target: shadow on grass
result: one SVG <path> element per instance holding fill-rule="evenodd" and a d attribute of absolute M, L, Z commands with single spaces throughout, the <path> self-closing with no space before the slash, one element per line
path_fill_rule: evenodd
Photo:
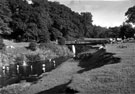
<path fill-rule="evenodd" d="M 42 91 L 36 94 L 73 94 L 78 93 L 78 92 L 74 90 L 69 88 L 70 87 L 66 87 L 71 83 L 71 79 L 69 82 L 55 87 L 48 90 Z"/>
<path fill-rule="evenodd" d="M 85 68 L 77 72 L 80 73 L 84 73 L 82 72 L 86 71 L 96 68 L 109 64 L 112 64 L 119 63 L 121 59 L 118 57 L 116 57 L 112 56 L 116 54 L 112 53 L 107 53 L 105 49 L 102 49 L 98 51 L 91 56 L 92 55 L 83 58 L 83 59 L 80 60 L 79 65 L 80 67 Z"/>

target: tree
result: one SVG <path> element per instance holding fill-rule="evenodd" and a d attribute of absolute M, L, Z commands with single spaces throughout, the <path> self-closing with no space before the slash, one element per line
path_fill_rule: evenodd
<path fill-rule="evenodd" d="M 92 19 L 92 14 L 89 12 L 84 12 L 80 14 L 71 10 L 71 9 L 64 5 L 57 2 L 53 2 L 46 0 L 32 0 L 32 4 L 28 4 L 27 0 L 7 0 L 8 2 L 8 7 L 11 11 L 12 16 L 8 16 L 12 19 L 9 23 L 8 21 L 10 28 L 14 31 L 10 34 L 12 38 L 17 40 L 18 41 L 30 41 L 34 40 L 37 42 L 48 42 L 48 41 L 57 39 L 60 37 L 62 37 L 66 39 L 66 40 L 70 40 L 82 37 L 94 37 L 96 33 L 95 34 L 93 30 Z M 0 19 L 0 22 L 3 24 L 1 25 L 5 25 L 5 23 L 4 21 Z"/>
<path fill-rule="evenodd" d="M 135 24 L 135 6 L 132 7 L 131 6 L 125 14 L 127 17 L 127 19 L 128 17 L 127 22 L 131 23 L 130 22 L 134 24 Z"/>
<path fill-rule="evenodd" d="M 120 35 L 119 36 L 120 32 L 120 27 L 110 27 L 108 30 L 108 37 L 114 38 L 118 38 Z"/>
<path fill-rule="evenodd" d="M 33 0 L 33 3 L 37 6 L 35 7 L 38 14 L 38 21 L 37 25 L 40 30 L 39 35 L 40 39 L 43 39 L 40 41 L 44 42 L 42 41 L 46 42 L 50 40 L 49 26 L 50 27 L 52 23 L 52 21 L 49 15 L 48 10 L 48 4 L 47 0 Z"/>
<path fill-rule="evenodd" d="M 66 38 L 67 40 L 71 40 L 73 38 L 77 38 L 81 36 L 84 36 L 84 32 L 83 34 L 84 30 L 83 29 L 84 25 L 81 20 L 81 15 L 72 11 L 72 10 L 64 5 L 62 5 L 56 2 L 49 2 L 49 14 L 53 22 L 52 27 L 57 29 L 58 30 L 62 33 L 62 37 Z"/>
<path fill-rule="evenodd" d="M 94 38 L 104 38 L 108 37 L 108 29 L 104 27 L 94 25 L 93 27 L 93 31 L 92 36 Z"/>
<path fill-rule="evenodd" d="M 11 19 L 12 17 L 12 23 L 11 21 L 10 26 L 13 30 L 14 31 L 11 35 L 13 38 L 19 40 L 17 39 L 22 39 L 23 35 L 27 32 L 27 24 L 30 20 L 31 22 L 31 18 L 36 18 L 36 17 L 33 17 L 33 15 L 35 16 L 34 14 L 34 12 L 32 16 L 32 11 L 33 13 L 32 8 L 26 1 L 20 0 L 11 0 L 13 1 L 9 0 L 8 0 L 9 4 L 9 8 L 11 9 L 12 14 Z"/>
<path fill-rule="evenodd" d="M 87 25 L 92 25 L 92 21 L 93 23 L 92 18 L 92 14 L 89 12 L 82 12 L 81 14 L 82 18 L 83 19 L 81 19 L 84 24 Z"/>
<path fill-rule="evenodd" d="M 92 36 L 93 30 L 92 26 L 93 28 L 92 21 L 92 14 L 89 12 L 82 12 L 81 15 L 81 20 L 84 26 L 84 36 L 87 37 L 94 37 Z"/>
<path fill-rule="evenodd" d="M 58 39 L 58 44 L 61 45 L 65 45 L 65 40 L 66 42 L 65 38 L 61 37 Z"/>
<path fill-rule="evenodd" d="M 135 32 L 131 25 L 132 24 L 123 24 L 121 27 L 120 32 L 120 36 L 123 40 L 125 37 L 128 38 L 134 37 Z"/>
<path fill-rule="evenodd" d="M 55 40 L 59 38 L 60 37 L 62 37 L 62 34 L 57 28 L 51 27 L 50 32 L 51 36 L 50 34 L 51 40 Z"/>
<path fill-rule="evenodd" d="M 34 42 L 32 42 L 30 43 L 28 48 L 33 51 L 35 51 L 37 48 L 37 44 Z"/>
<path fill-rule="evenodd" d="M 25 0 L 9 0 L 9 5 L 12 12 L 12 18 L 13 20 L 10 25 L 11 27 L 14 31 L 11 36 L 15 39 L 22 41 L 22 40 L 27 41 L 28 41 L 34 40 L 38 42 L 45 41 L 43 42 L 50 40 L 50 35 L 48 29 L 51 25 L 51 20 L 48 13 L 47 8 L 47 1 L 45 0 L 35 0 L 31 1 L 34 3 L 30 4 L 27 4 L 29 3 Z"/>
<path fill-rule="evenodd" d="M 6 35 L 11 34 L 12 31 L 9 27 L 9 23 L 12 19 L 11 18 L 11 14 L 12 16 L 10 9 L 9 9 L 7 0 L 0 0 L 0 34 L 2 34 Z"/>
<path fill-rule="evenodd" d="M 5 45 L 2 38 L 0 36 L 0 50 L 4 50 L 5 46 Z"/>

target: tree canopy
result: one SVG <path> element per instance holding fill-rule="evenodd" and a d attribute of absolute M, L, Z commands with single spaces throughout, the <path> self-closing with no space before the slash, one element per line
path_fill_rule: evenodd
<path fill-rule="evenodd" d="M 135 6 L 132 7 L 131 6 L 125 14 L 127 17 L 127 22 L 131 22 L 131 23 L 135 24 Z"/>
<path fill-rule="evenodd" d="M 123 24 L 120 29 L 121 29 L 120 32 L 120 38 L 121 36 L 124 40 L 124 38 L 129 38 L 134 37 L 135 31 L 132 27 L 131 24 Z"/>
<path fill-rule="evenodd" d="M 71 40 L 83 37 L 94 38 L 98 38 L 115 37 L 119 37 L 120 32 L 120 28 L 120 27 L 107 28 L 105 27 L 97 26 L 92 24 L 93 20 L 92 17 L 93 17 L 91 12 L 84 12 L 80 13 L 80 14 L 74 11 L 73 11 L 68 7 L 58 2 L 53 2 L 46 0 L 32 0 L 32 4 L 30 4 L 25 0 L 1 0 L 0 3 L 0 33 L 4 36 L 8 34 L 10 38 L 12 38 L 18 41 L 33 41 L 33 40 L 37 42 L 47 42 L 51 40 L 62 39 Z M 128 18 L 127 22 L 130 22 L 135 23 L 135 7 L 130 7 L 126 14 Z M 124 29 L 124 32 L 127 32 L 128 35 L 128 31 Z M 121 29 L 125 28 L 125 26 L 121 28 Z"/>
<path fill-rule="evenodd" d="M 34 40 L 42 42 L 50 40 L 49 35 L 48 29 L 51 24 L 51 20 L 48 13 L 47 12 L 47 7 L 46 9 L 47 2 L 44 1 L 46 0 L 34 0 L 33 3 L 34 4 L 29 4 L 25 1 L 19 0 L 9 0 L 9 6 L 12 12 L 12 16 L 10 17 L 14 20 L 10 23 L 11 28 L 15 31 L 12 33 L 12 37 L 21 41 L 27 41 Z"/>
<path fill-rule="evenodd" d="M 5 0 L 0 0 L 0 34 L 11 34 L 12 31 L 10 27 L 9 29 L 9 24 L 12 19 L 11 18 L 11 12 L 8 6 L 8 2 Z"/>

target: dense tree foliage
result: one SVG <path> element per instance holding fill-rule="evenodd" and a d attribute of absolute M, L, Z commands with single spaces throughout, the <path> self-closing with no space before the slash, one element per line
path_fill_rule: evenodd
<path fill-rule="evenodd" d="M 128 19 L 127 18 L 127 22 L 131 22 L 131 23 L 135 24 L 135 6 L 134 6 L 130 8 L 129 8 L 127 12 L 124 14 L 126 15 Z"/>
<path fill-rule="evenodd" d="M 93 26 L 93 33 L 91 34 L 93 37 L 94 38 L 107 38 L 108 37 L 107 33 L 108 35 L 108 29 L 104 27 L 98 26 Z"/>
<path fill-rule="evenodd" d="M 9 24 L 12 19 L 11 18 L 11 12 L 8 6 L 8 2 L 5 0 L 0 0 L 0 34 L 8 34 L 6 35 L 11 34 L 12 30 L 9 28 Z"/>
<path fill-rule="evenodd" d="M 5 46 L 4 42 L 3 44 L 3 40 L 0 36 L 0 51 L 3 50 L 4 50 Z"/>
<path fill-rule="evenodd" d="M 90 30 L 89 30 L 92 26 L 92 17 L 91 13 L 82 13 L 80 14 L 73 11 L 69 8 L 64 5 L 60 4 L 57 2 L 52 2 L 45 0 L 32 0 L 33 3 L 32 4 L 28 4 L 26 0 L 7 0 L 8 2 L 8 6 L 12 14 L 10 17 L 13 20 L 9 23 L 8 23 L 13 31 L 10 36 L 18 41 L 29 41 L 34 40 L 38 42 L 46 42 L 50 40 L 55 40 L 62 37 L 68 40 L 69 40 L 81 37 L 87 36 L 87 32 L 90 32 Z"/>
<path fill-rule="evenodd" d="M 62 34 L 62 36 L 66 38 L 67 39 L 76 38 L 82 36 L 84 31 L 83 30 L 83 23 L 81 23 L 81 19 L 80 21 L 81 15 L 78 15 L 80 14 L 74 12 L 69 8 L 64 5 L 61 5 L 57 2 L 49 2 L 49 13 L 51 18 L 53 22 L 52 27 L 54 28 L 50 30 L 53 30 L 51 33 L 53 33 L 54 30 L 54 29 L 58 31 L 57 35 Z"/>
<path fill-rule="evenodd" d="M 120 27 L 110 27 L 108 33 L 108 37 L 115 38 L 121 37 L 120 36 Z"/>
<path fill-rule="evenodd" d="M 51 24 L 51 19 L 49 17 L 49 13 L 48 15 L 47 10 L 46 6 L 47 8 L 46 4 L 47 6 L 47 1 L 43 0 L 37 0 L 33 1 L 33 4 L 31 5 L 26 2 L 27 1 L 17 0 L 9 0 L 9 6 L 12 12 L 12 17 L 10 17 L 14 20 L 10 23 L 11 28 L 15 31 L 12 33 L 12 37 L 18 40 L 23 41 L 21 40 L 25 41 L 29 41 L 34 40 L 41 42 L 44 42 L 49 40 L 50 39 L 49 36 L 50 36 L 48 30 L 48 29 Z"/>
<path fill-rule="evenodd" d="M 120 32 L 120 37 L 122 37 L 122 39 L 126 38 L 130 38 L 134 37 L 135 31 L 132 27 L 131 24 L 123 24 L 120 29 L 121 29 Z"/>
<path fill-rule="evenodd" d="M 135 26 L 135 6 L 131 7 L 130 7 L 125 14 L 127 16 L 127 20 L 126 21 L 128 24 L 123 25 L 123 27 L 121 27 L 121 32 L 120 33 L 123 38 L 124 38 L 123 36 L 127 37 L 125 38 L 133 37 L 135 38 L 135 28 L 132 27 L 130 23 L 134 24 Z"/>
<path fill-rule="evenodd" d="M 82 12 L 81 15 L 81 22 L 83 23 L 84 29 L 83 27 L 84 31 L 84 36 L 87 37 L 92 37 L 93 31 L 92 18 L 92 14 L 88 12 Z"/>
<path fill-rule="evenodd" d="M 28 4 L 27 0 L 0 0 L 0 34 L 4 35 L 4 36 L 8 34 L 10 36 L 7 38 L 12 38 L 17 40 L 18 41 L 33 41 L 33 40 L 37 42 L 47 42 L 51 40 L 57 40 L 61 39 L 72 40 L 78 38 L 84 37 L 97 38 L 104 38 L 111 37 L 116 38 L 120 36 L 121 34 L 121 37 L 126 34 L 126 37 L 130 37 L 129 33 L 134 33 L 130 32 L 133 30 L 126 29 L 124 28 L 129 28 L 128 26 L 116 27 L 109 28 L 98 26 L 92 24 L 92 14 L 89 12 L 84 12 L 80 13 L 80 14 L 71 10 L 71 9 L 64 5 L 59 3 L 60 2 L 53 2 L 45 0 L 32 0 L 32 4 Z M 128 18 L 128 21 L 134 23 L 135 17 L 134 18 L 135 12 L 134 13 L 135 7 L 129 8 L 126 14 Z"/>

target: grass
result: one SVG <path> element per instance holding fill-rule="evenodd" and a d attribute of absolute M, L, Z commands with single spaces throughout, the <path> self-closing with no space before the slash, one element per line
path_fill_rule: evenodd
<path fill-rule="evenodd" d="M 115 64 L 117 65 L 109 65 L 99 68 L 89 71 L 85 72 L 81 74 L 74 75 L 74 77 L 72 83 L 68 86 L 71 87 L 73 89 L 78 91 L 82 93 L 97 94 L 134 94 L 135 92 L 134 90 L 135 86 L 134 78 L 135 76 L 135 72 L 134 74 L 135 69 L 132 65 L 130 66 L 126 66 L 119 64 Z"/>
<path fill-rule="evenodd" d="M 72 56 L 72 54 L 68 48 L 64 45 L 60 45 L 62 46 L 56 44 L 50 43 L 43 43 L 39 45 L 39 48 L 45 50 L 50 49 L 55 53 L 57 54 L 55 55 L 62 56 Z"/>
<path fill-rule="evenodd" d="M 115 57 L 116 56 L 121 58 L 121 60 L 119 63 L 113 64 L 105 65 L 101 67 L 83 72 L 84 73 L 74 75 L 73 78 L 72 83 L 68 86 L 71 88 L 78 91 L 82 94 L 82 93 L 93 94 L 135 94 L 135 89 L 134 91 L 135 85 L 135 59 L 132 58 L 135 56 L 135 52 L 134 48 L 135 44 L 131 44 L 127 43 L 126 44 L 118 44 L 108 45 L 107 47 L 107 51 L 110 52 L 116 53 Z M 119 48 L 120 47 L 117 47 L 121 45 L 127 46 L 127 48 Z M 99 62 L 100 64 L 100 61 Z"/>
<path fill-rule="evenodd" d="M 17 43 L 13 41 L 4 39 L 3 41 L 5 45 L 11 46 L 11 45 L 15 47 L 15 48 L 20 47 L 28 47 L 29 43 L 30 42 L 21 42 Z"/>
<path fill-rule="evenodd" d="M 79 63 L 79 66 L 83 68 L 85 68 L 77 72 L 80 73 L 91 70 L 97 68 L 101 67 L 108 64 L 112 64 L 119 63 L 121 59 L 117 57 L 112 56 L 115 54 L 111 53 L 107 53 L 105 49 L 101 49 L 99 50 L 93 54 L 89 56 L 87 56 L 81 59 Z"/>
<path fill-rule="evenodd" d="M 56 44 L 50 43 L 44 43 L 39 45 L 35 51 L 30 51 L 32 50 L 28 49 L 29 43 L 27 42 L 22 42 L 16 43 L 10 40 L 4 40 L 4 44 L 7 46 L 13 46 L 16 48 L 6 48 L 4 52 L 2 53 L 0 53 L 2 57 L 1 59 L 0 57 L 0 66 L 2 66 L 2 63 L 5 65 L 5 64 L 8 65 L 10 64 L 10 61 L 15 61 L 13 60 L 19 57 L 25 56 L 26 57 L 26 61 L 27 59 L 29 62 L 29 58 L 27 58 L 29 55 L 29 57 L 32 56 L 39 56 L 41 60 L 53 59 L 54 58 L 64 56 L 71 56 L 73 55 L 71 51 L 65 46 L 61 46 Z M 3 63 L 2 61 L 4 58 L 5 62 L 6 63 Z M 16 62 L 11 62 L 14 63 Z"/>
<path fill-rule="evenodd" d="M 23 90 L 17 94 L 40 94 L 44 94 L 46 92 L 56 93 L 51 91 L 52 90 L 53 90 L 57 92 L 56 88 L 60 88 L 64 85 L 70 81 L 70 83 L 64 88 L 70 88 L 70 90 L 75 91 L 76 91 L 77 94 L 135 94 L 135 62 L 134 56 L 135 58 L 135 44 L 133 43 L 123 43 L 121 44 L 108 44 L 106 47 L 106 49 L 107 53 L 116 53 L 114 54 L 113 54 L 100 53 L 100 51 L 94 54 L 95 55 L 91 58 L 86 58 L 87 60 L 86 59 L 87 62 L 82 61 L 81 64 L 77 61 L 75 61 L 71 59 L 67 61 L 57 68 L 51 72 L 43 75 L 41 79 L 36 83 L 31 85 Z M 105 56 L 103 55 L 112 56 L 118 58 L 120 58 L 120 61 L 116 63 L 115 61 L 113 64 L 108 61 L 108 58 L 110 59 L 110 57 L 108 57 L 107 58 L 107 63 L 105 59 L 104 64 L 101 65 L 103 66 L 95 67 L 96 64 L 104 63 L 101 61 L 106 58 L 102 58 Z M 94 67 L 91 68 L 91 64 L 94 65 L 94 66 Z M 78 73 L 79 70 L 83 70 L 83 71 Z M 121 48 L 120 46 L 127 46 Z M 8 88 L 3 89 L 6 90 L 8 90 Z M 85 63 L 84 65 L 82 64 Z M 17 89 L 12 89 L 15 90 Z"/>

